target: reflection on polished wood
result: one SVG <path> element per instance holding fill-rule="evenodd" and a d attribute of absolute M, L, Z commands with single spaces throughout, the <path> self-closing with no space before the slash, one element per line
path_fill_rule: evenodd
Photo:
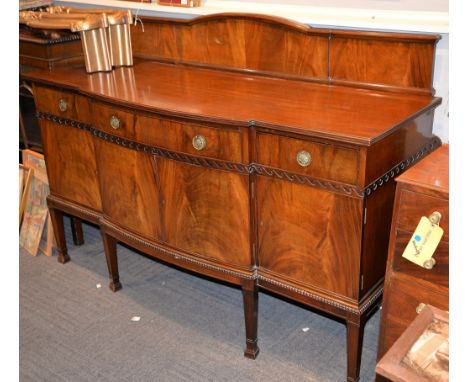
<path fill-rule="evenodd" d="M 101 226 L 112 289 L 120 289 L 115 239 L 168 263 L 240 286 L 243 292 L 246 333 L 246 357 L 255 358 L 258 353 L 257 339 L 258 287 L 263 288 L 340 318 L 347 323 L 348 381 L 358 381 L 364 325 L 381 298 L 395 183 L 393 179 L 441 144 L 432 133 L 433 113 L 441 99 L 431 96 L 431 74 L 436 36 L 319 30 L 278 18 L 248 15 L 217 15 L 187 21 L 145 18 L 145 34 L 132 29 L 136 65 L 106 73 L 86 74 L 83 68 L 63 69 L 27 75 L 35 87 L 51 182 L 50 207 L 96 221 Z M 396 61 L 370 60 L 371 53 L 390 56 L 395 48 L 397 58 L 405 49 L 418 59 L 401 61 L 397 69 L 390 66 Z M 367 56 L 354 62 L 352 53 L 365 49 Z M 60 112 L 57 101 L 65 98 L 70 107 Z M 336 38 L 344 44 L 332 47 Z"/>

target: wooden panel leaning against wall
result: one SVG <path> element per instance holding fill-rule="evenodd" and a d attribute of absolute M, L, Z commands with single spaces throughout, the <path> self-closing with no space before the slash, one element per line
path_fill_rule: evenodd
<path fill-rule="evenodd" d="M 76 140 L 66 139 L 67 146 L 83 147 L 83 153 L 70 150 L 76 163 L 65 168 L 70 182 L 83 179 L 82 187 L 70 188 L 55 176 L 49 205 L 55 223 L 61 259 L 67 256 L 61 213 L 66 212 L 100 224 L 112 290 L 121 289 L 117 263 L 116 242 L 121 241 L 158 259 L 241 287 L 243 292 L 246 334 L 246 356 L 255 358 L 258 352 L 257 339 L 258 287 L 263 288 L 344 320 L 347 326 L 348 381 L 358 381 L 364 325 L 379 303 L 381 297 L 395 177 L 441 144 L 432 133 L 433 112 L 441 100 L 432 96 L 432 54 L 438 36 L 353 32 L 317 29 L 275 17 L 238 14 L 207 16 L 190 21 L 145 17 L 145 32 L 134 26 L 132 30 L 135 64 L 132 68 L 119 68 L 107 73 L 86 74 L 83 68 L 29 74 L 39 93 L 62 92 L 62 98 L 74 97 L 77 109 L 71 108 L 68 116 L 37 99 L 42 131 L 57 140 L 75 133 Z M 347 60 L 356 45 L 345 40 L 360 40 L 368 53 L 391 55 L 392 49 L 408 49 L 419 59 L 403 61 L 396 70 L 375 59 Z M 51 163 L 60 160 L 54 146 L 46 145 L 46 159 Z M 401 81 L 401 70 L 415 77 Z M 338 36 L 344 44 L 339 50 L 333 43 Z"/>

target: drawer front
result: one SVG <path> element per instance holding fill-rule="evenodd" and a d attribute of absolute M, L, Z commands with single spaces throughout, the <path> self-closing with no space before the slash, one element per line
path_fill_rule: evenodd
<path fill-rule="evenodd" d="M 334 146 L 334 145 L 278 136 L 267 134 L 257 134 L 257 157 L 259 163 L 265 165 L 308 176 L 313 177 L 332 180 L 349 184 L 357 184 L 359 165 L 359 152 L 354 149 Z"/>
<path fill-rule="evenodd" d="M 412 233 L 404 231 L 397 230 L 393 258 L 393 264 L 392 264 L 394 271 L 404 273 L 423 280 L 449 288 L 449 243 L 444 241 L 440 242 L 433 256 L 433 257 L 436 262 L 432 269 L 426 269 L 417 265 L 402 257 L 402 255 L 406 247 L 412 236 Z"/>
<path fill-rule="evenodd" d="M 442 215 L 439 225 L 445 231 L 441 240 L 449 242 L 449 205 L 448 200 L 427 195 L 400 188 L 400 199 L 397 222 L 397 228 L 405 230 L 410 232 L 414 232 L 422 216 L 429 217 L 433 212 L 438 211 Z"/>
<path fill-rule="evenodd" d="M 240 163 L 248 163 L 247 133 L 240 128 L 220 127 L 212 127 L 191 123 L 183 123 L 172 120 L 138 115 L 136 120 L 135 129 L 135 137 L 137 141 L 146 144 L 188 154 Z"/>
<path fill-rule="evenodd" d="M 37 110 L 41 112 L 52 114 L 64 118 L 76 120 L 86 123 L 90 123 L 90 116 L 88 100 L 84 97 L 70 93 L 72 92 L 61 91 L 49 88 L 34 86 L 34 96 Z"/>
<path fill-rule="evenodd" d="M 100 130 L 108 133 L 117 136 L 131 140 L 134 140 L 135 136 L 135 128 L 134 124 L 135 118 L 134 113 L 123 110 L 117 106 L 113 106 L 98 102 L 92 102 L 92 109 L 95 127 Z"/>
<path fill-rule="evenodd" d="M 448 294 L 442 293 L 437 289 L 424 287 L 417 283 L 399 279 L 396 275 L 391 280 L 390 285 L 386 284 L 386 288 L 384 294 L 384 303 L 382 319 L 382 326 L 383 330 L 381 334 L 379 349 L 379 356 L 383 355 L 401 335 L 408 326 L 417 316 L 416 308 L 422 303 L 431 305 L 443 310 L 448 310 L 449 306 L 449 301 Z"/>

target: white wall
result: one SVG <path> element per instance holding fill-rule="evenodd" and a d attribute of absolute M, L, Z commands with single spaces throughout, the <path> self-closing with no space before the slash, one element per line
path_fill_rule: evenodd
<path fill-rule="evenodd" d="M 184 18 L 190 18 L 202 15 L 223 12 L 246 12 L 268 14 L 285 17 L 317 27 L 333 27 L 347 29 L 353 29 L 434 33 L 441 34 L 442 38 L 437 44 L 433 86 L 437 96 L 442 97 L 443 102 L 436 110 L 434 125 L 434 131 L 444 142 L 448 142 L 449 134 L 448 104 L 449 92 L 449 29 L 448 0 L 292 0 L 287 2 L 279 0 L 257 0 L 253 1 L 225 0 L 202 0 L 203 7 L 193 8 L 186 8 L 162 6 L 155 4 L 110 0 L 61 0 L 54 3 L 79 7 L 97 7 L 129 8 L 139 15 L 149 15 Z"/>
<path fill-rule="evenodd" d="M 449 139 L 449 34 L 444 33 L 441 40 L 437 44 L 433 86 L 436 91 L 436 96 L 442 97 L 442 103 L 436 110 L 434 121 L 434 133 L 440 137 L 444 143 L 448 143 Z"/>

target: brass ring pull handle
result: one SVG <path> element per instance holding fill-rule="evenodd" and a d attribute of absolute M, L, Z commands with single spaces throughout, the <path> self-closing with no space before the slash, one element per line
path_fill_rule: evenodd
<path fill-rule="evenodd" d="M 426 306 L 426 304 L 424 303 L 420 303 L 416 308 L 416 313 L 419 314 L 423 311 Z"/>
<path fill-rule="evenodd" d="M 195 135 L 192 140 L 192 144 L 195 149 L 199 151 L 203 150 L 206 146 L 207 142 L 205 137 L 202 135 Z"/>
<path fill-rule="evenodd" d="M 110 123 L 111 127 L 115 130 L 117 130 L 121 128 L 121 122 L 119 118 L 117 116 L 113 115 L 112 115 L 110 119 Z"/>
<path fill-rule="evenodd" d="M 427 260 L 423 263 L 423 267 L 426 269 L 431 270 L 436 265 L 436 261 L 435 259 L 431 257 L 431 258 Z"/>
<path fill-rule="evenodd" d="M 62 112 L 68 111 L 67 110 L 68 108 L 68 104 L 66 100 L 64 99 L 60 99 L 58 103 L 59 110 Z"/>
<path fill-rule="evenodd" d="M 433 224 L 439 225 L 440 221 L 442 217 L 441 213 L 437 211 L 434 211 L 429 217 L 430 222 Z"/>
<path fill-rule="evenodd" d="M 296 156 L 296 160 L 299 165 L 303 167 L 306 167 L 310 165 L 311 163 L 311 154 L 307 151 L 301 150 L 303 151 L 299 151 Z"/>

